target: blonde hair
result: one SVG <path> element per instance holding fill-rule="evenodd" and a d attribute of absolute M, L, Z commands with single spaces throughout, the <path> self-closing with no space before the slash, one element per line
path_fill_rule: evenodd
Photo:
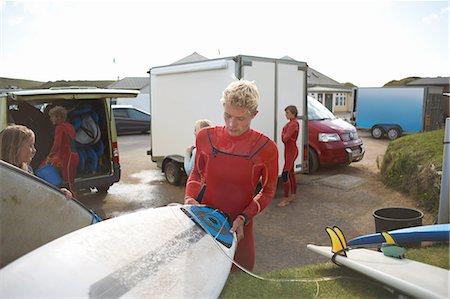
<path fill-rule="evenodd" d="M 259 98 L 259 93 L 256 84 L 252 81 L 245 80 L 241 79 L 233 82 L 229 84 L 227 88 L 223 91 L 223 95 L 221 99 L 222 104 L 229 104 L 237 107 L 246 108 L 249 110 L 250 114 L 254 114 L 257 113 L 258 104 Z"/>
<path fill-rule="evenodd" d="M 34 138 L 35 135 L 33 131 L 25 126 L 21 125 L 10 125 L 0 132 L 0 159 L 11 164 L 28 171 L 28 167 L 26 164 L 19 161 L 19 153 L 20 149 L 25 142 L 31 138 Z"/>
<path fill-rule="evenodd" d="M 64 120 L 65 121 L 67 117 L 67 111 L 64 107 L 60 106 L 55 106 L 55 107 L 49 110 L 49 115 L 50 117 L 54 116 L 56 118 L 60 120 Z"/>
<path fill-rule="evenodd" d="M 198 133 L 202 128 L 211 127 L 213 125 L 211 121 L 207 119 L 200 119 L 195 122 L 194 130 L 195 128 L 195 133 Z"/>

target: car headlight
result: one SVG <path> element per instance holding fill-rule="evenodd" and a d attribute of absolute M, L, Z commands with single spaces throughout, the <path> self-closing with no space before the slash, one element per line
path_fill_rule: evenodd
<path fill-rule="evenodd" d="M 339 135 L 336 133 L 319 133 L 318 137 L 320 142 L 330 142 L 339 141 L 341 140 Z"/>

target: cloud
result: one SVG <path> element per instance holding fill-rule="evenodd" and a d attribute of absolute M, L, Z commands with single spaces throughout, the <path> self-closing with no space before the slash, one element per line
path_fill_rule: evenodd
<path fill-rule="evenodd" d="M 433 13 L 422 18 L 424 19 L 422 19 L 425 23 L 430 24 L 431 24 L 436 21 L 442 17 L 448 16 L 448 15 L 450 12 L 450 8 L 448 5 L 447 7 L 440 8 L 442 9 L 437 13 Z"/>

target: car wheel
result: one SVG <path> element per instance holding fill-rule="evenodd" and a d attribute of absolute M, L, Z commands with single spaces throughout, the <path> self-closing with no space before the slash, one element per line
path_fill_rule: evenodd
<path fill-rule="evenodd" d="M 398 128 L 391 128 L 387 131 L 387 135 L 390 140 L 394 140 L 401 136 L 401 130 Z"/>
<path fill-rule="evenodd" d="M 313 173 L 314 172 L 318 169 L 319 165 L 318 156 L 314 149 L 309 148 L 308 150 L 309 160 L 309 173 Z"/>
<path fill-rule="evenodd" d="M 374 126 L 371 130 L 371 133 L 372 137 L 376 139 L 380 139 L 383 135 L 384 133 L 384 129 L 382 127 L 378 126 Z"/>
<path fill-rule="evenodd" d="M 180 167 L 177 162 L 173 161 L 170 161 L 165 164 L 164 170 L 166 179 L 170 184 L 175 185 L 179 185 L 181 181 L 182 175 L 181 167 Z"/>
<path fill-rule="evenodd" d="M 97 186 L 96 188 L 98 192 L 99 193 L 103 194 L 107 193 L 110 187 L 112 186 L 109 185 L 105 185 L 107 186 Z"/>

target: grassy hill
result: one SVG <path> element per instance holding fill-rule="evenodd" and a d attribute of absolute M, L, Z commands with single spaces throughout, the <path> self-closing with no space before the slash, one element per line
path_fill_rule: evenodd
<path fill-rule="evenodd" d="M 21 89 L 29 89 L 40 88 L 40 87 L 43 83 L 44 82 L 30 80 L 16 79 L 0 77 L 0 89 L 16 88 Z"/>
<path fill-rule="evenodd" d="M 389 187 L 404 193 L 416 200 L 425 209 L 437 218 L 439 206 L 441 178 L 443 167 L 444 133 L 444 129 L 437 130 L 404 136 L 389 143 L 381 164 L 381 174 L 385 185 Z"/>
<path fill-rule="evenodd" d="M 114 82 L 116 82 L 112 80 L 94 80 L 90 81 L 86 80 L 74 81 L 66 81 L 64 80 L 44 82 L 29 80 L 8 78 L 0 77 L 0 89 L 16 88 L 19 89 L 34 89 L 56 87 L 75 86 L 79 86 L 105 88 Z"/>
<path fill-rule="evenodd" d="M 421 79 L 421 77 L 409 77 L 399 80 L 392 80 L 385 84 L 383 87 L 396 86 L 404 86 L 408 84 L 409 82 L 414 81 L 418 79 Z"/>
<path fill-rule="evenodd" d="M 102 88 L 106 88 L 115 81 L 110 80 L 100 81 L 68 81 L 60 80 L 62 81 L 57 81 L 53 82 L 51 81 L 44 83 L 39 87 L 41 88 L 60 87 L 75 86 L 93 87 Z"/>

